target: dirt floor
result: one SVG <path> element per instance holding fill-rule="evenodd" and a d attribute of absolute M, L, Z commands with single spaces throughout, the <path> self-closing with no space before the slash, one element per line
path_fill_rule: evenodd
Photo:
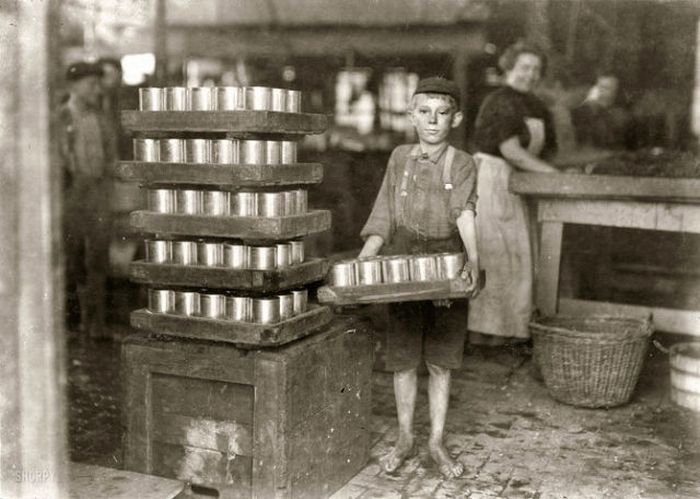
<path fill-rule="evenodd" d="M 377 462 L 395 440 L 395 416 L 391 374 L 378 371 L 374 374 L 372 433 L 373 437 L 372 458 L 364 469 L 332 498 L 471 498 L 494 497 L 527 498 L 700 498 L 700 415 L 674 406 L 669 399 L 669 369 L 667 357 L 651 346 L 638 387 L 631 403 L 619 408 L 604 410 L 581 409 L 558 403 L 549 396 L 545 386 L 531 376 L 531 356 L 528 348 L 472 347 L 467 348 L 464 368 L 455 373 L 447 429 L 447 444 L 451 453 L 465 465 L 464 477 L 454 480 L 442 480 L 424 448 L 429 429 L 425 376 L 421 376 L 416 423 L 420 452 L 393 475 L 381 472 Z M 71 333 L 69 340 L 69 400 L 71 460 L 117 468 L 121 467 L 120 373 L 119 366 L 120 341 L 87 340 Z M 130 331 L 124 326 L 115 326 L 116 337 L 122 337 Z M 679 339 L 662 334 L 661 340 L 668 344 Z"/>

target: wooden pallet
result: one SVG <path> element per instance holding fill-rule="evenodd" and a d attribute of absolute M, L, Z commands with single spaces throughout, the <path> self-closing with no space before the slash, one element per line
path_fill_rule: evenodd
<path fill-rule="evenodd" d="M 286 344 L 309 335 L 330 322 L 332 318 L 332 313 L 328 307 L 310 305 L 309 309 L 304 313 L 275 324 L 262 324 L 238 322 L 200 317 L 153 313 L 144 308 L 131 312 L 131 324 L 134 328 L 168 336 L 221 342 L 233 344 L 241 348 L 249 348 L 272 347 Z"/>
<path fill-rule="evenodd" d="M 313 185 L 322 182 L 323 176 L 323 165 L 316 163 L 271 164 L 205 164 L 123 161 L 117 166 L 116 175 L 123 180 L 140 182 L 148 185 L 161 184 L 166 185 L 191 184 L 215 186 L 234 186 L 240 188 L 303 185 Z"/>
<path fill-rule="evenodd" d="M 469 297 L 466 292 L 467 282 L 460 278 L 445 281 L 411 282 L 353 286 L 344 287 L 322 286 L 318 289 L 317 297 L 319 302 L 341 306 L 346 305 L 387 303 L 430 300 L 454 299 L 468 299 Z M 485 272 L 481 270 L 480 279 L 480 287 L 485 286 Z"/>
<path fill-rule="evenodd" d="M 179 479 L 214 490 L 220 499 L 274 497 L 279 499 L 328 497 L 362 469 L 369 457 L 370 441 L 372 342 L 365 322 L 346 317 L 336 319 L 319 333 L 279 348 L 248 351 L 224 344 L 176 339 L 172 341 L 137 335 L 125 339 L 122 348 L 122 373 L 125 401 L 123 414 L 125 419 L 124 467 L 129 470 Z"/>
<path fill-rule="evenodd" d="M 207 288 L 224 288 L 229 289 L 252 290 L 262 293 L 267 293 L 300 287 L 315 282 L 323 280 L 329 268 L 327 260 L 319 258 L 315 258 L 287 268 L 271 270 L 237 269 L 196 265 L 157 264 L 144 261 L 136 261 L 131 263 L 129 269 L 130 278 L 135 282 L 151 285 L 158 284 L 165 286 L 183 286 Z"/>
<path fill-rule="evenodd" d="M 130 219 L 132 226 L 144 232 L 163 234 L 204 236 L 234 238 L 252 242 L 263 241 L 275 241 L 292 239 L 324 231 L 331 227 L 331 215 L 329 210 L 311 210 L 302 215 L 275 217 L 249 217 L 164 214 L 147 211 L 138 211 L 132 212 Z"/>
<path fill-rule="evenodd" d="M 122 126 L 125 130 L 135 132 L 169 132 L 177 134 L 188 133 L 225 133 L 229 136 L 239 134 L 270 134 L 297 135 L 318 134 L 325 131 L 328 125 L 328 119 L 326 115 L 318 114 L 264 111 L 143 111 L 127 110 L 122 112 L 121 116 Z"/>

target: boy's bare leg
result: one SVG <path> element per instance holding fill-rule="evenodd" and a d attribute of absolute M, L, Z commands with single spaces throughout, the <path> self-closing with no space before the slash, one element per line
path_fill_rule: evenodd
<path fill-rule="evenodd" d="M 462 475 L 464 469 L 461 463 L 452 459 L 444 445 L 444 429 L 449 400 L 451 370 L 426 362 L 430 375 L 428 389 L 431 424 L 431 433 L 429 441 L 429 449 L 431 456 L 438 466 L 440 473 L 449 478 L 456 478 Z"/>
<path fill-rule="evenodd" d="M 394 448 L 387 454 L 380 459 L 380 464 L 386 472 L 393 472 L 397 470 L 407 458 L 412 456 L 414 452 L 414 448 L 413 421 L 417 389 L 417 368 L 407 370 L 394 372 L 394 390 L 397 410 L 398 424 L 399 428 L 397 441 Z"/>

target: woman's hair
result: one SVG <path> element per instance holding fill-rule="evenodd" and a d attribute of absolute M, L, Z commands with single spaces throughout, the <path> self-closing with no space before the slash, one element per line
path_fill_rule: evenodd
<path fill-rule="evenodd" d="M 511 70 L 515 65 L 520 55 L 525 54 L 531 54 L 537 56 L 541 62 L 541 73 L 544 77 L 547 67 L 547 57 L 545 51 L 533 43 L 522 40 L 519 40 L 507 48 L 500 57 L 498 63 L 499 67 L 505 72 Z"/>

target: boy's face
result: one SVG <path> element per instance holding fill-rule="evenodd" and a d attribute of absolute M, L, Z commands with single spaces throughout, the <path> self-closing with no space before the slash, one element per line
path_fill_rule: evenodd
<path fill-rule="evenodd" d="M 451 128 L 458 127 L 462 119 L 462 113 L 453 109 L 449 99 L 445 96 L 425 94 L 416 94 L 413 98 L 413 106 L 409 113 L 409 117 L 411 122 L 415 128 L 419 139 L 423 143 L 434 145 L 446 142 Z"/>

